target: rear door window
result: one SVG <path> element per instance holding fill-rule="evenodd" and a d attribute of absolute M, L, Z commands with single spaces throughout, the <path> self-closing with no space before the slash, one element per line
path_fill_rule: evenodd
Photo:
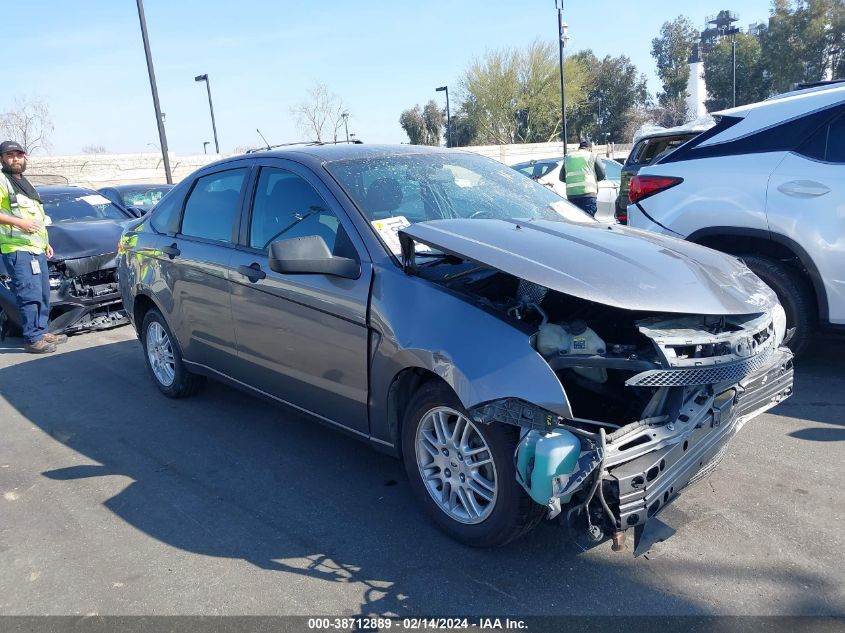
<path fill-rule="evenodd" d="M 237 168 L 207 175 L 198 179 L 187 200 L 182 219 L 181 233 L 185 236 L 223 242 L 231 242 L 238 213 L 241 194 L 248 172 L 248 168 Z"/>

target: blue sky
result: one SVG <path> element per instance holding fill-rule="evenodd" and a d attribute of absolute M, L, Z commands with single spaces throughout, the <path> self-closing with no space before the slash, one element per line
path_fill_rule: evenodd
<path fill-rule="evenodd" d="M 145 0 L 145 10 L 169 145 L 177 153 L 202 153 L 202 141 L 213 140 L 204 84 L 194 83 L 194 75 L 209 73 L 222 152 L 258 143 L 257 126 L 272 144 L 302 139 L 289 112 L 315 82 L 324 82 L 347 103 L 350 129 L 365 141 L 396 143 L 407 140 L 397 120 L 403 109 L 444 95 L 433 90 L 444 83 L 454 89 L 468 64 L 487 50 L 525 45 L 538 38 L 556 42 L 556 14 L 552 0 L 430 0 L 426 1 L 376 0 L 306 2 L 283 0 Z M 135 0 L 44 0 L 33 2 L 5 0 L 3 8 L 5 65 L 0 109 L 7 110 L 15 95 L 40 95 L 48 102 L 54 123 L 51 154 L 77 153 L 88 144 L 102 145 L 110 152 L 153 151 L 158 140 Z M 664 21 L 683 13 L 702 26 L 705 16 L 726 7 L 738 12 L 742 26 L 769 16 L 769 0 L 736 0 L 721 2 L 642 0 L 633 2 L 566 0 L 564 17 L 570 26 L 570 52 L 591 47 L 597 55 L 626 53 L 648 77 L 651 90 L 659 89 L 649 45 Z"/>

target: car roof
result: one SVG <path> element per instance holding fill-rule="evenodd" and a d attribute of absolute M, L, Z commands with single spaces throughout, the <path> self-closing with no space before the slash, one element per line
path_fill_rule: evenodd
<path fill-rule="evenodd" d="M 701 143 L 701 147 L 727 142 L 810 113 L 840 104 L 845 104 L 845 84 L 834 84 L 825 86 L 820 86 L 789 92 L 758 102 L 724 110 L 714 113 L 714 116 L 739 118 L 739 122 Z"/>
<path fill-rule="evenodd" d="M 448 149 L 443 147 L 399 144 L 378 144 L 368 145 L 360 143 L 343 144 L 305 145 L 293 145 L 265 150 L 250 151 L 250 153 L 229 157 L 202 167 L 203 171 L 208 168 L 246 159 L 271 157 L 319 163 L 353 159 L 380 158 L 392 156 L 398 156 L 426 154 L 473 154 L 461 149 Z"/>

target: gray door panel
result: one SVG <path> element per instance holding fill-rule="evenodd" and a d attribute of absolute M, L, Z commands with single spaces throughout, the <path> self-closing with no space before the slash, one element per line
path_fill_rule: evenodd
<path fill-rule="evenodd" d="M 265 256 L 238 250 L 231 260 L 232 306 L 239 358 L 238 379 L 271 395 L 344 426 L 368 433 L 367 396 L 368 347 L 367 304 L 372 269 L 369 263 L 362 264 L 361 278 L 353 280 L 317 275 L 282 275 L 269 270 Z M 239 266 L 249 266 L 258 262 L 267 277 L 253 281 L 236 271 Z"/>
<path fill-rule="evenodd" d="M 169 284 L 177 311 L 177 320 L 173 324 L 176 336 L 182 345 L 186 360 L 202 364 L 224 372 L 236 359 L 236 347 L 230 300 L 230 283 L 228 279 L 228 267 L 233 251 L 232 247 L 193 241 L 183 238 L 166 238 L 163 243 L 167 246 L 176 244 L 180 254 L 174 258 L 177 265 L 165 265 L 169 271 Z"/>

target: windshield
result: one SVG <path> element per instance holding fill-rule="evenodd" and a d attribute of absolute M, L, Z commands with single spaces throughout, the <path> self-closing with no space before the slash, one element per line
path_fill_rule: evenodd
<path fill-rule="evenodd" d="M 82 220 L 125 220 L 130 218 L 108 199 L 98 193 L 81 191 L 83 192 L 42 194 L 42 202 L 46 215 L 50 217 L 52 222 L 62 222 Z"/>
<path fill-rule="evenodd" d="M 397 231 L 413 223 L 429 220 L 468 218 L 563 221 L 567 219 L 578 221 L 592 221 L 552 191 L 499 162 L 478 155 L 457 153 L 390 156 L 347 160 L 326 163 L 326 168 L 342 187 L 394 253 L 399 241 L 394 237 Z"/>
<path fill-rule="evenodd" d="M 161 200 L 161 199 L 173 186 L 166 187 L 157 187 L 143 188 L 128 190 L 122 190 L 120 194 L 125 206 L 130 207 L 136 207 L 146 210 L 150 209 Z"/>

